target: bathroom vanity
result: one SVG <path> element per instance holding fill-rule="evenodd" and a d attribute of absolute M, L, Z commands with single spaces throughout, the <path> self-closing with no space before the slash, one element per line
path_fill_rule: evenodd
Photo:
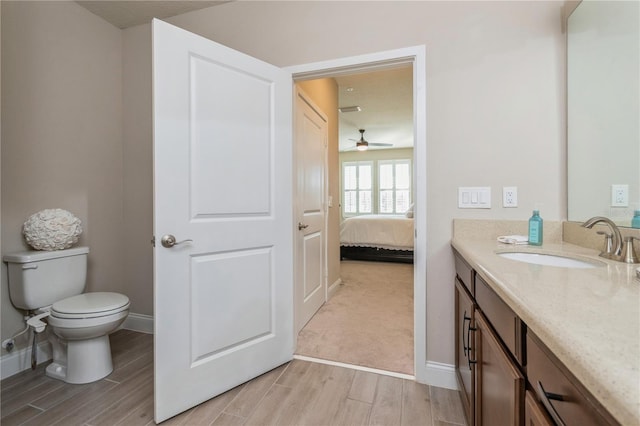
<path fill-rule="evenodd" d="M 635 277 L 635 266 L 598 258 L 598 251 L 562 242 L 559 237 L 540 247 L 500 244 L 493 238 L 459 235 L 454 232 L 453 246 L 456 274 L 454 288 L 455 297 L 456 369 L 461 397 L 469 425 L 549 425 L 560 424 L 573 425 L 640 424 L 640 283 Z M 497 253 L 514 252 L 553 254 L 592 264 L 593 268 L 560 267 L 535 264 L 509 259 Z"/>

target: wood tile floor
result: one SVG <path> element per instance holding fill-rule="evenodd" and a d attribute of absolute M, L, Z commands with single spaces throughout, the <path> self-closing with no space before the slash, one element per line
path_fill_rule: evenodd
<path fill-rule="evenodd" d="M 457 392 L 418 384 L 412 381 L 355 370 L 295 360 L 162 423 L 168 425 L 420 425 L 430 426 L 459 425 L 465 423 L 461 405 Z M 1 392 L 0 424 L 4 426 L 17 425 L 153 425 L 153 336 L 120 329 L 111 335 L 114 372 L 105 379 L 87 385 L 72 385 L 44 376 L 44 363 L 34 371 L 29 370 L 3 380 L 0 384 Z"/>

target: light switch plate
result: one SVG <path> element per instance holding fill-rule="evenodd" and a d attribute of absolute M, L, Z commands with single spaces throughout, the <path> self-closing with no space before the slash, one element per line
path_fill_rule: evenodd
<path fill-rule="evenodd" d="M 491 187 L 458 187 L 458 208 L 491 209 Z"/>

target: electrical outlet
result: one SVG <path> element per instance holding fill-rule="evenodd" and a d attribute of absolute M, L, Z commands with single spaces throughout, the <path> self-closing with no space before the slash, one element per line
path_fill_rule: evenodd
<path fill-rule="evenodd" d="M 628 191 L 628 185 L 624 184 L 613 184 L 611 187 L 611 207 L 628 207 L 629 200 Z"/>
<path fill-rule="evenodd" d="M 517 187 L 503 187 L 503 207 L 508 208 L 518 207 L 517 206 Z"/>
<path fill-rule="evenodd" d="M 13 339 L 11 338 L 2 342 L 2 348 L 6 349 L 9 353 L 10 352 L 14 349 L 15 343 Z"/>

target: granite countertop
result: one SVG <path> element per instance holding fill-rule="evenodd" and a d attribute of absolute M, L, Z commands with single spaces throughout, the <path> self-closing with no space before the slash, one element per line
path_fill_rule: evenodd
<path fill-rule="evenodd" d="M 455 236 L 451 244 L 493 289 L 616 419 L 623 425 L 640 425 L 640 282 L 635 276 L 635 270 L 639 265 L 630 265 L 601 258 L 598 251 L 563 242 L 547 243 L 540 247 L 502 244 L 493 239 L 474 239 Z M 590 269 L 577 269 L 537 265 L 506 259 L 495 254 L 502 251 L 515 251 L 547 253 L 602 262 L 603 266 Z"/>

